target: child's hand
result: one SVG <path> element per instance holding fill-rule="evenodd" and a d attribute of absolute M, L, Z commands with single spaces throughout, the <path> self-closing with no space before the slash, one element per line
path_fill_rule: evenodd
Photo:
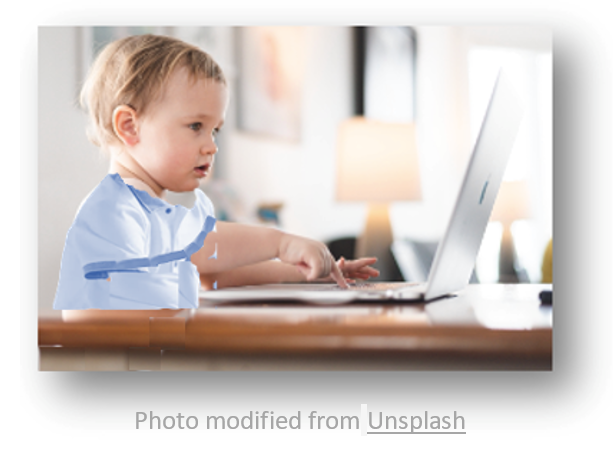
<path fill-rule="evenodd" d="M 380 271 L 370 266 L 376 262 L 378 258 L 370 257 L 347 261 L 342 256 L 337 263 L 345 278 L 354 279 L 367 280 L 371 277 L 379 277 Z"/>
<path fill-rule="evenodd" d="M 367 280 L 371 277 L 377 277 L 380 273 L 378 270 L 370 266 L 376 262 L 378 258 L 371 257 L 354 260 L 346 260 L 342 256 L 337 262 L 337 264 L 347 282 L 352 283 L 356 281 L 354 279 Z M 331 282 L 330 277 L 317 280 L 321 282 Z"/>
<path fill-rule="evenodd" d="M 281 261 L 294 265 L 305 275 L 308 281 L 313 281 L 324 278 L 331 279 L 344 289 L 348 286 L 339 267 L 330 252 L 326 245 L 320 242 L 289 234 L 284 234 L 280 243 L 278 257 Z"/>

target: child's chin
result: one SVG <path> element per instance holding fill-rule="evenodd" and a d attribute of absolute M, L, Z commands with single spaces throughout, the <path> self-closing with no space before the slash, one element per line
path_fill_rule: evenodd
<path fill-rule="evenodd" d="M 208 177 L 203 177 L 195 180 L 188 190 L 191 191 L 200 187 L 204 184 L 206 184 Z"/>
<path fill-rule="evenodd" d="M 206 175 L 197 179 L 197 186 L 201 186 L 204 184 L 208 183 L 210 180 L 210 175 L 208 172 Z"/>
<path fill-rule="evenodd" d="M 201 181 L 196 179 L 196 180 L 187 181 L 183 183 L 172 188 L 168 188 L 168 190 L 174 192 L 178 193 L 185 192 L 189 192 L 194 190 L 200 187 Z"/>

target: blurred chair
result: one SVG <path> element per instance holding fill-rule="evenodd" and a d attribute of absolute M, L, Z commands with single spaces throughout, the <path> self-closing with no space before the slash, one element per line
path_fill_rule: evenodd
<path fill-rule="evenodd" d="M 435 241 L 423 241 L 404 238 L 395 240 L 392 246 L 392 251 L 396 262 L 402 275 L 403 279 L 409 282 L 423 282 L 427 281 L 433 260 L 439 243 Z M 479 283 L 477 276 L 474 269 L 470 279 L 470 283 Z"/>
<path fill-rule="evenodd" d="M 336 260 L 342 257 L 346 259 L 355 259 L 356 255 L 355 250 L 357 241 L 356 237 L 340 237 L 342 238 L 335 239 L 327 243 L 328 248 Z M 392 263 L 388 274 L 385 279 L 387 281 L 404 281 L 403 275 L 390 249 L 389 252 L 389 259 Z M 376 262 L 374 267 L 378 269 Z"/>

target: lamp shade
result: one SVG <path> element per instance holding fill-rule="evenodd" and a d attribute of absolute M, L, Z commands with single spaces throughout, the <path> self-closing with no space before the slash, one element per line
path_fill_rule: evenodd
<path fill-rule="evenodd" d="M 338 132 L 337 159 L 337 201 L 353 201 L 382 202 L 416 200 L 421 200 L 421 186 L 419 174 L 414 125 L 410 123 L 387 123 L 356 117 L 345 121 L 340 124 Z"/>
<path fill-rule="evenodd" d="M 518 180 L 514 181 L 505 181 L 502 183 L 492 211 L 491 220 L 501 222 L 504 224 L 509 224 L 517 220 L 524 219 L 529 217 L 529 197 L 527 184 L 525 180 Z"/>

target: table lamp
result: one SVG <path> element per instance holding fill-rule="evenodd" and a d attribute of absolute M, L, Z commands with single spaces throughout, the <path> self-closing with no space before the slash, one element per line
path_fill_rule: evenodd
<path fill-rule="evenodd" d="M 356 242 L 356 258 L 373 256 L 379 259 L 376 265 L 381 274 L 377 279 L 384 280 L 392 274 L 394 263 L 390 248 L 393 241 L 393 236 L 389 216 L 389 203 L 393 201 L 421 200 L 421 189 L 414 123 L 389 123 L 372 120 L 361 117 L 354 117 L 342 122 L 338 130 L 337 161 L 337 201 L 369 202 L 365 229 Z"/>
<path fill-rule="evenodd" d="M 525 180 L 519 180 L 515 181 L 503 181 L 500 188 L 492 213 L 490 220 L 501 222 L 503 227 L 502 237 L 499 256 L 499 283 L 515 283 L 519 282 L 515 254 L 515 248 L 511 228 L 514 221 L 527 218 L 529 217 L 529 200 L 527 184 Z"/>

